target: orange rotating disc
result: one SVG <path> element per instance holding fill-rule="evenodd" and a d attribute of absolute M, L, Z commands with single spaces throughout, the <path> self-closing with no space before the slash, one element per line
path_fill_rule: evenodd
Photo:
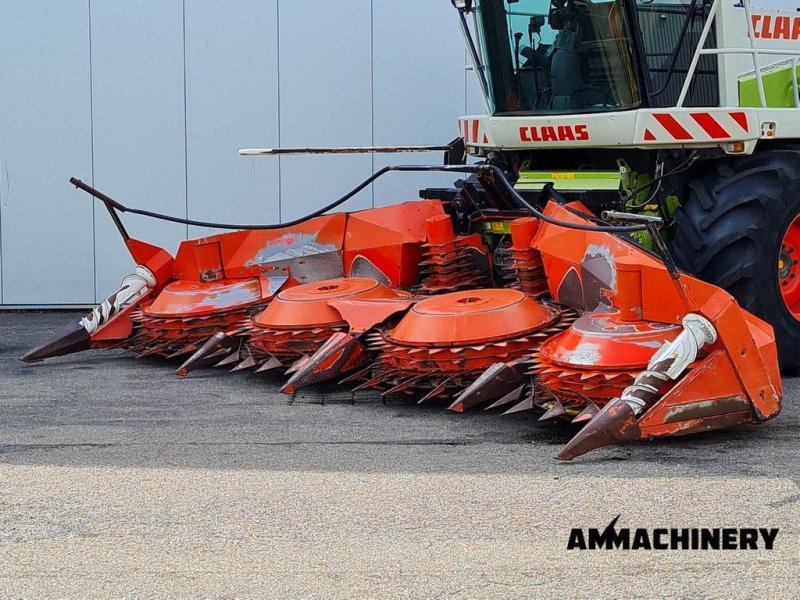
<path fill-rule="evenodd" d="M 246 327 L 251 314 L 261 309 L 268 301 L 259 278 L 250 278 L 206 282 L 182 280 L 175 281 L 166 286 L 154 301 L 131 315 L 139 330 L 129 350 L 143 355 L 156 354 L 164 356 L 177 356 L 193 352 L 215 332 L 236 330 Z"/>
<path fill-rule="evenodd" d="M 187 319 L 234 310 L 241 310 L 262 302 L 262 287 L 258 278 L 245 279 L 205 282 L 181 280 L 170 283 L 143 312 L 146 316 L 158 318 L 176 318 Z"/>
<path fill-rule="evenodd" d="M 302 285 L 280 292 L 274 301 L 260 314 L 253 320 L 253 324 L 258 327 L 287 329 L 316 327 L 342 323 L 343 319 L 335 309 L 328 305 L 328 300 L 347 297 L 368 298 L 393 298 L 397 295 L 389 288 L 372 279 L 358 278 L 341 278 L 321 281 Z"/>
<path fill-rule="evenodd" d="M 561 321 L 562 309 L 534 301 L 521 291 L 505 289 L 482 289 L 452 293 L 423 300 L 401 319 L 397 326 L 369 337 L 370 347 L 379 353 L 368 387 L 390 387 L 386 393 L 426 393 L 428 398 L 462 389 L 474 381 L 478 375 L 493 364 L 510 362 L 527 356 L 549 337 L 562 331 L 568 324 Z"/>
<path fill-rule="evenodd" d="M 348 326 L 339 312 L 328 304 L 328 300 L 346 298 L 373 299 L 397 297 L 398 293 L 372 279 L 360 278 L 341 278 L 306 284 L 282 291 L 265 310 L 252 320 L 248 347 L 255 361 L 264 363 L 276 358 L 284 367 L 304 356 L 310 356 L 336 332 L 345 330 Z"/>
<path fill-rule="evenodd" d="M 618 312 L 586 314 L 575 321 L 569 329 L 545 342 L 534 359 L 533 373 L 537 375 L 542 384 L 557 395 L 564 405 L 578 408 L 587 404 L 590 400 L 601 406 L 620 394 L 648 364 L 655 352 L 666 342 L 674 340 L 682 329 L 679 325 L 642 321 L 626 321 L 621 319 Z"/>
<path fill-rule="evenodd" d="M 484 289 L 457 292 L 429 298 L 415 305 L 412 309 L 387 336 L 387 340 L 403 345 L 446 347 L 488 343 L 522 336 L 541 329 L 556 321 L 558 313 L 531 299 L 521 291 L 506 289 Z"/>

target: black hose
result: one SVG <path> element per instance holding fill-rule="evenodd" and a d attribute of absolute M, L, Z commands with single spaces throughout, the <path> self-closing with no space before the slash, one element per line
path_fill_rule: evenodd
<path fill-rule="evenodd" d="M 668 178 L 685 172 L 692 168 L 699 159 L 695 153 L 692 153 L 686 160 L 678 165 L 673 170 L 656 177 L 650 180 L 645 184 L 627 192 L 627 198 L 626 202 L 628 202 L 640 192 L 651 188 L 654 183 L 658 183 Z M 652 198 L 647 198 L 649 199 L 642 203 L 632 206 L 627 207 L 634 210 L 640 209 L 652 202 Z"/>
<path fill-rule="evenodd" d="M 172 216 L 141 209 L 127 207 L 85 184 L 76 178 L 70 178 L 71 183 L 119 211 L 182 224 L 202 227 L 223 229 L 267 230 L 289 227 L 303 223 L 313 218 L 320 216 L 344 203 L 377 179 L 389 172 L 429 172 L 492 173 L 496 182 L 504 188 L 519 205 L 544 222 L 569 229 L 611 233 L 629 233 L 646 230 L 646 225 L 616 226 L 609 225 L 599 226 L 567 222 L 549 217 L 519 194 L 501 169 L 495 165 L 479 164 L 477 165 L 400 165 L 383 167 L 339 199 L 309 214 L 292 221 L 278 224 L 258 225 L 229 224 L 200 221 Z M 567 200 L 549 184 L 543 190 L 542 195 L 563 203 Z"/>
<path fill-rule="evenodd" d="M 127 207 L 96 190 L 74 177 L 70 179 L 70 183 L 83 190 L 119 211 L 176 223 L 211 228 L 239 230 L 237 229 L 263 230 L 278 229 L 300 224 L 307 221 L 339 206 L 367 187 L 370 183 L 390 170 L 390 167 L 385 167 L 363 182 L 339 199 L 307 215 L 291 221 L 279 224 L 259 225 L 230 224 L 211 222 L 207 222 L 167 215 L 142 209 Z"/>

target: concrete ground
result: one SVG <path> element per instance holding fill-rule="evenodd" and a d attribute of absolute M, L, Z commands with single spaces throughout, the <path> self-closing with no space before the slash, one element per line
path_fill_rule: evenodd
<path fill-rule="evenodd" d="M 800 382 L 787 379 L 784 413 L 767 425 L 600 451 L 570 465 L 551 458 L 572 433 L 568 426 L 536 424 L 534 416 L 515 418 L 475 411 L 464 415 L 366 396 L 352 404 L 346 394 L 303 394 L 292 403 L 276 392 L 279 377 L 212 370 L 181 379 L 171 374 L 175 366 L 118 352 L 90 352 L 37 365 L 23 365 L 16 358 L 63 323 L 68 315 L 0 313 L 0 594 L 4 597 L 390 597 L 507 598 L 530 597 L 800 597 Z M 604 527 L 619 513 L 619 527 L 780 527 L 774 551 L 566 551 L 571 527 Z"/>

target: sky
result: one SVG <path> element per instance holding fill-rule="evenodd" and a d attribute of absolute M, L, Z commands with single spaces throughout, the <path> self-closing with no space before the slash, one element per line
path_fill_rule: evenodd
<path fill-rule="evenodd" d="M 800 7 L 800 0 L 750 0 L 750 4 L 751 8 L 767 10 L 787 11 L 796 12 Z"/>

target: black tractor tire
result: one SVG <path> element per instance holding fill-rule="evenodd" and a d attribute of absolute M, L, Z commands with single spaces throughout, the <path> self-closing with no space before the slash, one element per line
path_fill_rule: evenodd
<path fill-rule="evenodd" d="M 785 234 L 800 212 L 800 147 L 767 149 L 740 159 L 726 159 L 701 163 L 702 175 L 689 181 L 689 194 L 676 214 L 676 233 L 671 244 L 671 250 L 678 265 L 691 274 L 725 289 L 734 296 L 741 306 L 769 323 L 775 330 L 781 366 L 785 371 L 796 372 L 800 367 L 800 322 L 788 308 L 781 293 L 778 264 Z"/>

